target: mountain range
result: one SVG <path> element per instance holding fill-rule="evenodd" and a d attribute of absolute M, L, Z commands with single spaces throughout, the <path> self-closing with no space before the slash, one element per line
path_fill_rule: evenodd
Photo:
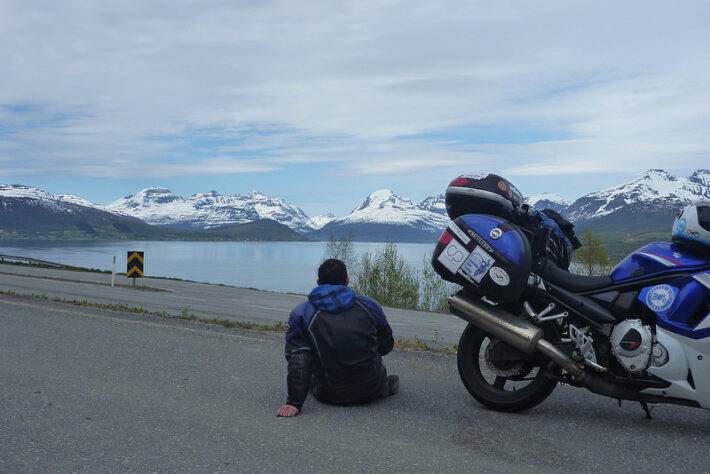
<path fill-rule="evenodd" d="M 76 196 L 64 194 L 53 195 L 37 188 L 21 185 L 0 185 L 0 239 L 49 239 L 78 240 L 91 239 L 114 240 L 268 240 L 307 240 L 304 236 L 296 232 L 287 226 L 270 219 L 262 219 L 247 223 L 223 226 L 217 229 L 200 230 L 187 230 L 151 225 L 138 218 L 94 204 Z"/>
<path fill-rule="evenodd" d="M 350 234 L 354 240 L 382 241 L 386 240 L 431 242 L 448 223 L 443 194 L 432 195 L 417 204 L 386 189 L 373 192 L 343 218 L 330 215 L 310 218 L 298 207 L 279 198 L 269 197 L 256 191 L 243 195 L 224 196 L 214 191 L 192 195 L 186 199 L 164 188 L 152 187 L 117 200 L 107 206 L 99 206 L 76 196 L 64 194 L 53 195 L 37 188 L 19 185 L 0 185 L 0 238 L 24 236 L 31 228 L 33 237 L 50 231 L 61 223 L 65 228 L 52 236 L 110 238 L 179 238 L 214 239 L 236 238 L 240 231 L 235 234 L 224 230 L 263 221 L 272 223 L 268 228 L 275 235 L 261 236 L 264 240 L 290 240 L 294 238 L 325 240 Z M 557 195 L 548 193 L 528 197 L 525 201 L 537 208 L 552 208 L 576 224 L 579 233 L 587 229 L 620 233 L 619 238 L 628 240 L 631 233 L 668 233 L 674 214 L 680 207 L 698 199 L 710 199 L 710 170 L 698 170 L 688 177 L 676 176 L 663 170 L 651 169 L 635 180 L 586 195 L 570 202 Z M 260 238 L 252 233 L 249 238 Z"/>
<path fill-rule="evenodd" d="M 185 199 L 165 188 L 152 187 L 120 199 L 106 206 L 107 211 L 136 217 L 150 224 L 191 230 L 216 228 L 234 224 L 242 224 L 263 219 L 271 219 L 283 224 L 298 232 L 307 233 L 318 226 L 300 209 L 281 199 L 268 197 L 255 190 L 246 195 L 223 196 L 215 191 L 197 194 Z"/>

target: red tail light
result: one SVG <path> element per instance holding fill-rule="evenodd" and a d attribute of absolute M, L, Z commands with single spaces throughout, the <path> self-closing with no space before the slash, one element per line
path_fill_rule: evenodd
<path fill-rule="evenodd" d="M 469 180 L 461 176 L 453 180 L 449 185 L 450 186 L 464 186 L 469 184 Z"/>
<path fill-rule="evenodd" d="M 439 242 L 444 244 L 448 244 L 452 241 L 453 237 L 448 231 L 449 230 L 445 230 L 441 235 L 439 239 Z"/>

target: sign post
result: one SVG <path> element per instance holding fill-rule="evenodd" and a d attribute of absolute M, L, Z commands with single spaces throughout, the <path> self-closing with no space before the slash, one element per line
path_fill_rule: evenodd
<path fill-rule="evenodd" d="M 135 286 L 135 278 L 142 278 L 144 275 L 143 271 L 144 261 L 144 251 L 128 251 L 127 260 L 127 269 L 126 276 L 129 278 L 133 278 L 133 286 Z"/>
<path fill-rule="evenodd" d="M 116 270 L 116 256 L 113 256 L 112 274 L 111 283 L 111 287 L 114 287 L 115 282 Z"/>

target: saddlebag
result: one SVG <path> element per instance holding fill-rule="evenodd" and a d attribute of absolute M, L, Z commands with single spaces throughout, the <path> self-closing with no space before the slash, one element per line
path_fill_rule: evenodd
<path fill-rule="evenodd" d="M 532 264 L 532 253 L 528 240 L 520 229 L 513 224 L 496 216 L 477 214 L 467 214 L 456 218 L 442 234 L 435 248 L 432 260 L 432 266 L 443 279 L 460 285 L 472 292 L 489 298 L 498 302 L 505 302 L 517 299 L 522 293 L 526 285 Z"/>

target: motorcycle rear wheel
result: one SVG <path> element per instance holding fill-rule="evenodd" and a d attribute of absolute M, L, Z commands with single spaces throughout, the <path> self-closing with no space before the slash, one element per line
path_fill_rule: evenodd
<path fill-rule="evenodd" d="M 488 407 L 499 411 L 514 412 L 522 411 L 534 407 L 546 399 L 556 387 L 557 381 L 546 376 L 543 369 L 550 362 L 542 357 L 531 358 L 486 333 L 470 323 L 464 331 L 460 339 L 457 354 L 458 370 L 464 386 L 478 402 Z"/>

